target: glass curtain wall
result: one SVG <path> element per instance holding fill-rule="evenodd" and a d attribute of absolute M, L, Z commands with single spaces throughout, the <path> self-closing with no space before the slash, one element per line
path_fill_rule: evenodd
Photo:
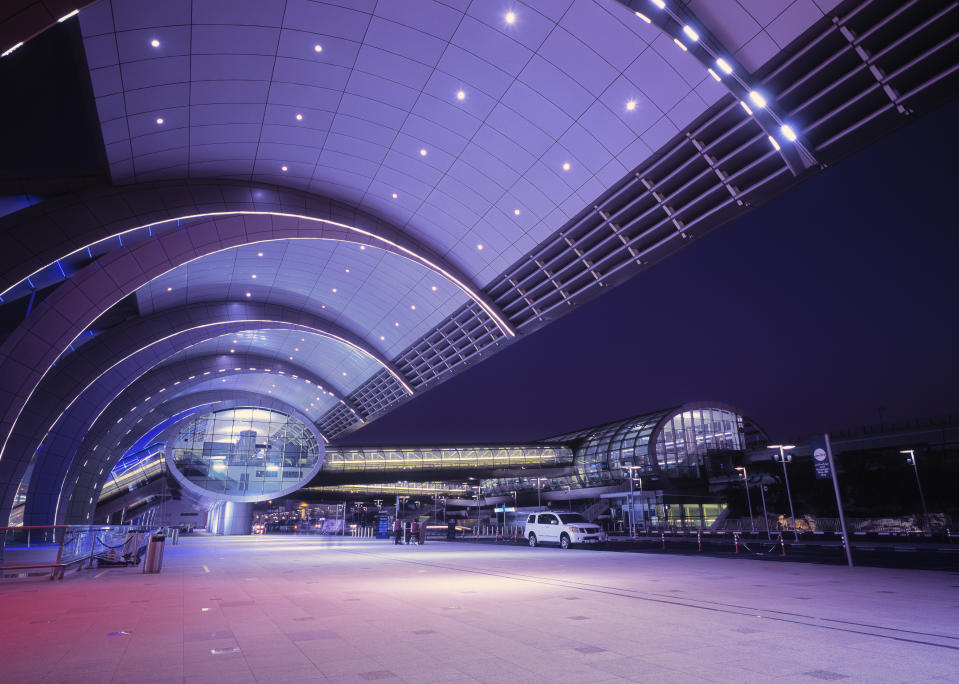
<path fill-rule="evenodd" d="M 320 455 L 319 444 L 312 430 L 298 419 L 280 412 L 257 408 L 236 408 L 209 413 L 192 420 L 171 444 L 171 454 L 176 468 L 193 483 L 213 493 L 247 495 L 268 494 L 294 485 L 310 473 Z"/>
<path fill-rule="evenodd" d="M 704 408 L 684 411 L 677 414 L 666 422 L 656 441 L 656 456 L 661 468 L 673 476 L 698 478 L 702 476 L 705 455 L 710 451 L 739 450 L 743 448 L 742 438 L 743 418 L 732 411 L 716 408 Z"/>

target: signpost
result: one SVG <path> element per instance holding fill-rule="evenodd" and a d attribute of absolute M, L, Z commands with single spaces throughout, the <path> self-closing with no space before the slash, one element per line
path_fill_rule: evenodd
<path fill-rule="evenodd" d="M 851 551 L 838 483 L 828 432 L 821 438 L 817 437 L 809 441 L 812 449 L 816 479 L 832 479 L 841 527 L 843 543 L 849 567 L 853 567 L 853 563 Z"/>

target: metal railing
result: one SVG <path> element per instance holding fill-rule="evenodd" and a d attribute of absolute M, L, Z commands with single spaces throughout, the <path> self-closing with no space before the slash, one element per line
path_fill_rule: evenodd
<path fill-rule="evenodd" d="M 99 525 L 88 526 L 76 525 L 48 525 L 39 526 L 0 527 L 0 578 L 29 575 L 31 570 L 50 570 L 50 579 L 62 579 L 66 570 L 71 567 L 81 570 L 84 562 L 88 561 L 87 567 L 92 567 L 94 560 L 123 544 L 126 533 L 132 530 L 131 526 Z"/>

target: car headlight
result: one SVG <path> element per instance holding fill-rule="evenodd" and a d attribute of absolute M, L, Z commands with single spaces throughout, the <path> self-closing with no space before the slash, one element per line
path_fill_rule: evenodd
<path fill-rule="evenodd" d="M 574 526 L 570 526 L 569 529 L 572 532 L 579 532 L 581 531 L 580 528 Z"/>

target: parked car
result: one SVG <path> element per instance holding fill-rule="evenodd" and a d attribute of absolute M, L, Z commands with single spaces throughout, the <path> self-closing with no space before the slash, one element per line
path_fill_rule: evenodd
<path fill-rule="evenodd" d="M 561 548 L 568 548 L 571 544 L 598 543 L 606 541 L 606 534 L 598 524 L 588 522 L 580 513 L 562 512 L 557 513 L 549 512 L 528 515 L 524 534 L 532 548 L 541 543 L 558 543 Z"/>

